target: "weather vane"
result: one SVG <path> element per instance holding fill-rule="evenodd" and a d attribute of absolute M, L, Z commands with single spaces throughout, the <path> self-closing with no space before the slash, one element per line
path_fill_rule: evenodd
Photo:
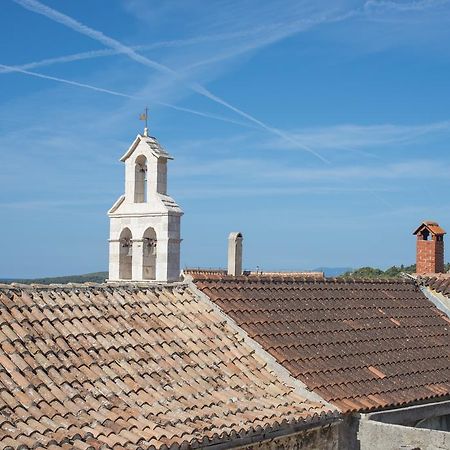
<path fill-rule="evenodd" d="M 145 110 L 145 112 L 139 115 L 139 119 L 145 121 L 144 136 L 148 137 L 148 107 L 146 107 Z"/>

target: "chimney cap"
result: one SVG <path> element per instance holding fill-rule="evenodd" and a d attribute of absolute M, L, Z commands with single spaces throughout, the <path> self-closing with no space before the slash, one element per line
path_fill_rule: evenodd
<path fill-rule="evenodd" d="M 431 234 L 436 235 L 442 235 L 446 234 L 446 231 L 442 228 L 441 228 L 437 222 L 431 221 L 425 221 L 414 231 L 413 235 L 416 235 L 424 229 L 427 229 Z"/>
<path fill-rule="evenodd" d="M 231 232 L 229 235 L 228 239 L 236 239 L 241 238 L 242 240 L 243 236 L 241 232 Z"/>

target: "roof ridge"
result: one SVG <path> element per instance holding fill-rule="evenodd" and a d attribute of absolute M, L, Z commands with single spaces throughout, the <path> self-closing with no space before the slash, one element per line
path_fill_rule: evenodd
<path fill-rule="evenodd" d="M 185 274 L 191 276 L 194 282 L 208 281 L 212 282 L 216 281 L 221 282 L 268 282 L 281 281 L 286 283 L 293 282 L 300 282 L 318 284 L 356 284 L 367 283 L 365 284 L 411 285 L 415 284 L 415 280 L 403 277 L 393 278 L 351 278 L 329 277 L 321 277 L 315 276 L 316 272 L 310 272 L 310 277 L 307 273 L 265 274 L 253 274 L 235 276 L 224 273 L 219 273 L 219 271 L 199 272 L 192 271 Z"/>
<path fill-rule="evenodd" d="M 30 283 L 0 283 L 0 292 L 11 290 L 37 291 L 41 290 L 45 291 L 58 290 L 67 290 L 82 289 L 86 290 L 95 289 L 102 289 L 125 288 L 142 291 L 143 290 L 148 290 L 167 287 L 178 287 L 182 286 L 187 287 L 187 283 L 183 281 L 166 283 L 162 282 L 133 282 L 109 282 L 97 283 L 93 282 L 79 283 L 58 283 L 52 284 Z"/>

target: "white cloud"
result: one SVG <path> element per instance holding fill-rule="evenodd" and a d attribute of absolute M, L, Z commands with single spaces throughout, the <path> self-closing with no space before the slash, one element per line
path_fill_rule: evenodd
<path fill-rule="evenodd" d="M 371 13 L 390 12 L 394 11 L 397 12 L 419 12 L 431 9 L 450 4 L 448 0 L 417 0 L 404 2 L 394 1 L 373 0 L 369 0 L 365 2 L 364 7 L 365 10 Z"/>
<path fill-rule="evenodd" d="M 246 187 L 248 186 L 236 187 L 225 186 L 221 187 L 215 187 L 206 189 L 198 188 L 189 188 L 185 189 L 177 195 L 177 198 L 184 199 L 218 198 L 251 197 L 259 197 L 300 196 L 305 194 L 312 195 L 352 194 L 357 193 L 367 193 L 372 194 L 375 192 L 389 192 L 393 189 L 385 188 L 370 189 L 368 188 L 347 188 L 335 186 L 316 186 L 294 187 L 270 187 L 264 186 Z"/>
<path fill-rule="evenodd" d="M 231 183 L 248 183 L 261 182 L 266 184 L 268 179 L 273 183 L 290 184 L 294 181 L 307 183 L 314 182 L 343 182 L 350 183 L 363 180 L 379 180 L 422 179 L 442 177 L 447 179 L 450 168 L 447 164 L 437 160 L 414 159 L 401 162 L 369 164 L 362 165 L 354 164 L 329 167 L 294 167 L 282 163 L 279 159 L 236 158 L 216 159 L 206 162 L 183 160 L 173 170 L 173 175 L 178 178 L 192 177 L 195 181 L 200 176 L 212 176 L 230 180 Z"/>
<path fill-rule="evenodd" d="M 450 167 L 437 160 L 433 161 L 427 160 L 412 160 L 410 161 L 384 164 L 358 165 L 343 166 L 321 169 L 312 169 L 306 168 L 294 169 L 284 168 L 280 170 L 270 170 L 264 175 L 270 178 L 274 178 L 287 180 L 314 181 L 333 180 L 347 182 L 366 180 L 392 180 L 396 181 L 400 179 L 427 179 L 440 177 L 447 178 Z"/>
<path fill-rule="evenodd" d="M 310 146 L 319 150 L 330 149 L 358 149 L 378 147 L 396 143 L 410 143 L 421 137 L 431 136 L 450 131 L 450 120 L 426 124 L 410 125 L 382 124 L 383 125 L 366 125 L 348 124 L 325 127 L 317 127 L 294 131 L 290 134 L 294 136 L 299 140 Z M 266 143 L 267 148 L 275 147 L 280 148 L 292 149 L 295 147 L 280 140 Z"/>

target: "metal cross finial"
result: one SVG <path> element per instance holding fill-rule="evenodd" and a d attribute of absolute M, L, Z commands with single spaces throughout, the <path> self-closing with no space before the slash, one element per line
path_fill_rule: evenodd
<path fill-rule="evenodd" d="M 139 115 L 139 119 L 145 121 L 144 136 L 147 137 L 148 135 L 148 107 L 146 107 L 145 110 L 145 112 Z"/>

